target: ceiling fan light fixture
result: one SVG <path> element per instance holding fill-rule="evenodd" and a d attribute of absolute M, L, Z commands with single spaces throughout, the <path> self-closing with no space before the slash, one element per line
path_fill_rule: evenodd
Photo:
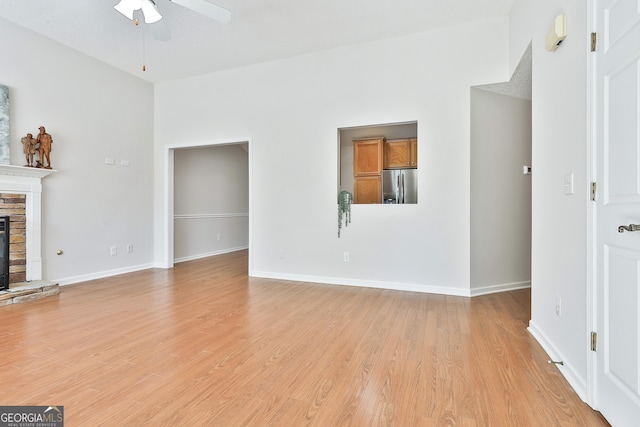
<path fill-rule="evenodd" d="M 153 0 L 122 0 L 113 8 L 129 19 L 133 20 L 134 11 L 142 9 L 143 14 L 145 18 L 145 23 L 155 23 L 162 19 L 162 16 L 159 12 Z"/>
<path fill-rule="evenodd" d="M 114 6 L 115 11 L 116 10 L 124 16 L 133 21 L 133 15 L 134 11 L 140 9 L 142 4 L 142 0 L 121 0 L 118 4 Z"/>
<path fill-rule="evenodd" d="M 145 23 L 149 24 L 157 22 L 161 20 L 163 16 L 159 12 L 153 0 L 143 0 L 141 7 L 143 13 L 145 18 Z"/>

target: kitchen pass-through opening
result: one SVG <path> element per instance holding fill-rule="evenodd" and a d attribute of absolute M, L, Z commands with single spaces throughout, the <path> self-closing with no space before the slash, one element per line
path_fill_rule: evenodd
<path fill-rule="evenodd" d="M 338 154 L 339 160 L 338 193 L 345 191 L 352 193 L 355 204 L 418 204 L 418 121 L 404 122 L 343 128 L 338 129 Z"/>

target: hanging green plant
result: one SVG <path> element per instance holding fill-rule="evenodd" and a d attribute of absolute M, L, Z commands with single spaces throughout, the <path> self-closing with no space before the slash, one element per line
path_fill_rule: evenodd
<path fill-rule="evenodd" d="M 346 227 L 351 221 L 351 205 L 353 202 L 353 194 L 348 191 L 344 190 L 339 193 L 338 198 L 338 237 L 340 237 L 341 227 L 342 229 L 343 218 Z"/>

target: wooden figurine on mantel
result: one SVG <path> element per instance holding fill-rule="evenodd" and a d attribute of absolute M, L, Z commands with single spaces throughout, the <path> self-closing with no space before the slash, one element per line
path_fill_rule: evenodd
<path fill-rule="evenodd" d="M 40 131 L 35 140 L 32 134 L 28 132 L 27 136 L 20 138 L 23 145 L 23 149 L 27 163 L 24 167 L 35 167 L 39 168 L 52 169 L 51 165 L 50 156 L 53 140 L 50 134 L 46 133 L 46 130 L 44 126 L 40 126 L 39 131 Z M 34 165 L 34 156 L 37 151 L 39 155 L 39 160 L 36 160 Z M 46 160 L 46 166 L 45 163 L 45 158 Z"/>
<path fill-rule="evenodd" d="M 34 167 L 34 155 L 36 151 L 37 140 L 33 138 L 33 136 L 30 132 L 26 136 L 21 138 L 21 141 L 23 145 L 23 149 L 27 163 L 25 166 L 28 167 Z"/>
<path fill-rule="evenodd" d="M 44 125 L 39 127 L 40 132 L 37 137 L 37 142 L 39 145 L 38 150 L 40 159 L 38 162 L 36 167 L 42 168 L 51 169 L 50 153 L 52 148 L 53 141 L 51 136 L 46 131 Z M 46 157 L 46 166 L 43 164 Z"/>

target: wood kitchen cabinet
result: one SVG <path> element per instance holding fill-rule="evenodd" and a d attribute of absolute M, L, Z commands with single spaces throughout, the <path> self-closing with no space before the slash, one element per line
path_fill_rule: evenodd
<path fill-rule="evenodd" d="M 382 175 L 371 175 L 373 176 L 356 177 L 354 180 L 354 203 L 359 204 L 381 204 Z"/>
<path fill-rule="evenodd" d="M 417 138 L 411 138 L 410 141 L 410 147 L 411 151 L 410 158 L 410 166 L 413 168 L 417 168 L 418 166 L 417 144 Z"/>
<path fill-rule="evenodd" d="M 383 148 L 384 138 L 366 138 L 368 139 L 355 140 L 353 141 L 354 151 L 354 177 L 373 175 L 380 175 L 383 168 Z"/>
<path fill-rule="evenodd" d="M 417 138 L 409 138 L 407 139 L 386 140 L 384 144 L 384 168 L 387 169 L 412 168 L 417 168 Z"/>
<path fill-rule="evenodd" d="M 359 204 L 370 204 L 381 203 L 382 199 L 382 178 L 384 138 L 381 137 L 353 140 L 354 154 L 354 203 Z"/>

